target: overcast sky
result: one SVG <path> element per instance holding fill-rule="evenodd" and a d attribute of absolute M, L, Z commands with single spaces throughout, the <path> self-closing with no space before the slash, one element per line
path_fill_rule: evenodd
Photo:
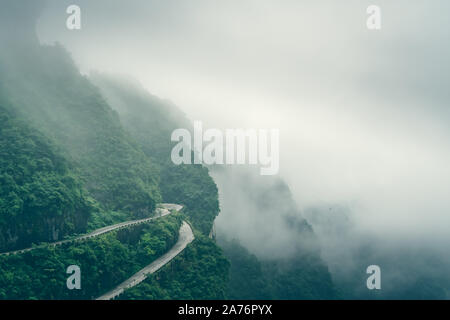
<path fill-rule="evenodd" d="M 408 237 L 447 238 L 450 224 L 450 93 L 450 21 L 448 17 L 450 2 L 445 0 L 334 1 L 264 0 L 214 1 L 210 0 L 176 1 L 48 0 L 48 6 L 38 24 L 38 34 L 42 43 L 58 41 L 66 46 L 83 72 L 95 70 L 129 74 L 137 78 L 152 93 L 174 102 L 193 120 L 202 120 L 207 127 L 226 128 L 280 128 L 280 174 L 288 183 L 300 208 L 326 203 L 347 205 L 354 209 L 359 226 L 377 232 Z M 66 6 L 77 3 L 82 9 L 82 31 L 70 31 L 65 28 Z M 371 4 L 380 5 L 382 12 L 382 30 L 369 32 L 366 27 L 366 7 Z"/>

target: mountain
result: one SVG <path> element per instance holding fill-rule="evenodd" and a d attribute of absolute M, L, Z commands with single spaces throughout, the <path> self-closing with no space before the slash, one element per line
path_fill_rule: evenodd
<path fill-rule="evenodd" d="M 216 222 L 217 240 L 230 262 L 230 281 L 227 295 L 232 299 L 336 299 L 340 297 L 340 293 L 335 286 L 327 265 L 321 256 L 321 246 L 314 230 L 298 208 L 286 183 L 278 176 L 260 176 L 257 169 L 245 166 L 239 167 L 213 166 L 212 174 L 219 187 L 220 193 L 221 213 Z"/>
<path fill-rule="evenodd" d="M 305 209 L 305 215 L 313 227 L 321 243 L 322 256 L 327 263 L 332 274 L 334 282 L 340 289 L 343 299 L 410 299 L 415 300 L 438 299 L 449 299 L 450 277 L 448 271 L 450 267 L 450 259 L 445 253 L 448 249 L 434 243 L 430 245 L 425 239 L 418 237 L 415 241 L 400 239 L 390 236 L 383 237 L 368 230 L 362 231 L 358 229 L 355 220 L 356 209 L 349 205 L 340 205 L 333 202 L 322 206 L 317 205 L 313 207 Z M 382 290 L 368 290 L 366 284 L 368 276 L 366 272 L 367 267 L 376 264 L 382 269 Z"/>
<path fill-rule="evenodd" d="M 170 160 L 170 132 L 179 125 L 189 126 L 189 122 L 178 109 L 146 93 L 139 87 L 123 79 L 113 91 L 130 109 L 127 115 L 116 109 L 119 105 L 100 90 L 89 77 L 82 75 L 70 55 L 60 44 L 41 46 L 34 31 L 36 21 L 42 6 L 39 0 L 28 6 L 28 1 L 1 1 L 0 28 L 0 144 L 0 248 L 2 252 L 29 247 L 39 243 L 35 250 L 13 255 L 0 255 L 0 299 L 92 299 L 120 283 L 164 253 L 176 242 L 181 221 L 190 221 L 197 239 L 186 249 L 186 254 L 176 258 L 184 267 L 159 286 L 165 293 L 164 298 L 175 298 L 180 294 L 174 289 L 180 284 L 189 285 L 184 275 L 189 274 L 191 283 L 196 283 L 189 296 L 198 299 L 207 291 L 209 297 L 224 298 L 228 275 L 228 262 L 215 242 L 204 235 L 208 233 L 219 211 L 217 187 L 204 166 L 174 166 Z M 80 243 L 69 243 L 56 247 L 43 244 L 75 236 L 93 229 L 119 222 L 153 215 L 156 207 L 162 201 L 179 203 L 185 206 L 183 213 L 161 218 L 149 224 L 112 232 Z M 84 284 L 81 290 L 69 291 L 66 287 L 66 267 L 73 264 L 78 265 L 82 270 Z"/>
<path fill-rule="evenodd" d="M 0 235 L 0 250 L 23 248 L 35 241 L 56 241 L 66 234 L 79 233 L 86 229 L 88 219 L 93 208 L 81 183 L 70 164 L 63 156 L 54 143 L 24 121 L 19 119 L 13 110 L 8 110 L 0 104 Z"/>
<path fill-rule="evenodd" d="M 6 7 L 11 6 L 9 16 L 18 16 L 18 21 L 24 21 L 24 25 L 17 28 L 10 28 L 8 33 L 0 33 L 4 47 L 0 52 L 0 104 L 4 112 L 10 111 L 59 147 L 59 155 L 72 169 L 72 173 L 81 184 L 100 211 L 119 211 L 130 217 L 136 218 L 150 215 L 161 200 L 158 183 L 159 173 L 156 167 L 121 125 L 117 114 L 106 102 L 98 90 L 85 76 L 81 75 L 70 56 L 63 47 L 57 44 L 52 46 L 39 44 L 30 21 L 34 21 L 29 7 L 18 6 L 8 2 Z M 53 240 L 61 239 L 71 228 L 54 225 L 48 227 L 55 230 Z M 48 235 L 36 235 L 36 240 L 48 239 Z M 19 235 L 17 243 L 24 243 Z M 24 233 L 18 229 L 17 235 Z M 80 232 L 84 228 L 75 228 Z M 28 201 L 22 197 L 21 202 Z M 5 20 L 6 26 L 10 19 Z M 28 34 L 25 27 L 29 27 Z"/>
<path fill-rule="evenodd" d="M 209 174 L 208 169 L 201 165 L 174 165 L 170 158 L 171 150 L 175 143 L 170 141 L 171 133 L 178 128 L 185 128 L 192 131 L 192 125 L 185 115 L 172 103 L 160 99 L 150 94 L 136 81 L 127 77 L 102 74 L 97 72 L 92 74 L 90 79 L 98 86 L 110 105 L 118 114 L 121 122 L 131 135 L 139 144 L 150 159 L 157 164 L 160 174 L 160 181 L 159 185 L 164 202 L 180 203 L 185 205 L 185 210 L 196 227 L 206 235 L 210 232 L 213 222 L 219 211 L 218 191 L 215 183 Z"/>
<path fill-rule="evenodd" d="M 264 250 L 260 250 L 247 238 L 228 243 L 228 239 L 218 237 L 218 244 L 209 236 L 219 212 L 219 190 L 209 168 L 201 165 L 174 165 L 169 156 L 174 143 L 169 140 L 172 132 L 178 128 L 193 129 L 190 121 L 175 105 L 152 95 L 135 81 L 123 76 L 94 73 L 88 76 L 82 74 L 65 48 L 61 44 L 41 45 L 35 33 L 35 24 L 42 6 L 39 0 L 28 6 L 26 1 L 1 1 L 0 24 L 0 147 L 0 250 L 7 251 L 40 244 L 37 249 L 16 255 L 0 256 L 0 299 L 92 299 L 123 281 L 161 255 L 176 242 L 178 229 L 182 221 L 188 221 L 193 227 L 195 239 L 184 252 L 156 274 L 124 294 L 123 299 L 213 299 L 262 297 L 285 299 L 335 298 L 336 292 L 326 265 L 321 259 L 314 231 L 296 208 L 287 186 L 279 179 L 264 184 L 251 174 L 213 174 L 222 191 L 221 202 L 224 218 L 236 223 L 230 212 L 242 214 L 243 210 L 251 208 L 244 216 L 255 221 L 253 225 L 263 237 Z M 57 247 L 41 244 L 66 238 L 117 222 L 151 216 L 160 201 L 185 205 L 183 212 L 159 219 L 153 223 L 103 235 L 79 244 L 71 243 Z M 83 288 L 79 292 L 65 289 L 66 267 L 73 264 L 79 265 L 83 271 Z M 270 234 L 270 226 L 283 226 L 284 233 Z M 292 242 L 273 242 L 276 237 Z M 264 251 L 272 257 L 260 255 Z"/>

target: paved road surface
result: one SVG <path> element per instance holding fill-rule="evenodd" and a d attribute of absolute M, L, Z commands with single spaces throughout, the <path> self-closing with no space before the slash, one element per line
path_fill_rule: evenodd
<path fill-rule="evenodd" d="M 149 265 L 139 271 L 131 277 L 122 283 L 112 290 L 101 296 L 96 299 L 98 300 L 110 300 L 115 298 L 125 291 L 123 290 L 133 287 L 140 283 L 146 279 L 148 274 L 152 274 L 169 262 L 185 249 L 188 244 L 194 240 L 194 236 L 191 228 L 188 223 L 183 221 L 182 225 L 179 231 L 179 237 L 177 243 L 166 253 L 162 256 L 158 258 L 153 262 Z"/>
<path fill-rule="evenodd" d="M 171 213 L 171 210 L 179 211 L 184 207 L 177 204 L 161 204 L 162 208 L 157 208 L 155 216 L 148 218 L 141 219 L 137 220 L 128 221 L 105 227 L 95 230 L 88 234 L 80 236 L 76 238 L 50 243 L 49 245 L 57 246 L 65 243 L 69 243 L 77 241 L 82 241 L 91 238 L 119 229 L 125 228 L 136 225 L 144 223 L 167 215 Z M 34 248 L 26 248 L 23 249 L 1 253 L 0 254 L 1 255 L 17 254 L 33 250 Z"/>

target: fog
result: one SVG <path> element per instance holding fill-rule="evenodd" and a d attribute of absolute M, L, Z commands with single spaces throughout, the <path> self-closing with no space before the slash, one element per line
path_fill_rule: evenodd
<path fill-rule="evenodd" d="M 449 1 L 375 1 L 382 9 L 382 30 L 370 32 L 366 27 L 366 8 L 374 1 L 264 1 L 113 1 L 76 1 L 82 11 L 82 30 L 70 31 L 65 28 L 66 7 L 74 1 L 49 1 L 38 24 L 38 36 L 43 43 L 61 42 L 70 51 L 84 74 L 94 70 L 130 75 L 140 81 L 151 93 L 174 102 L 193 120 L 201 120 L 206 128 L 280 128 L 280 177 L 288 184 L 299 212 L 303 212 L 322 238 L 325 255 L 334 248 L 357 243 L 355 239 L 393 241 L 401 246 L 418 244 L 439 249 L 450 243 L 450 144 L 449 109 L 450 61 L 450 22 L 448 18 Z M 240 198 L 230 209 L 223 205 L 217 225 L 220 232 L 241 238 L 246 246 L 261 253 L 261 239 L 265 239 L 265 249 L 275 252 L 291 241 L 275 215 L 264 215 L 264 222 L 272 228 L 255 228 L 257 211 Z M 330 240 L 319 222 L 313 223 L 317 208 L 325 208 L 329 215 L 343 207 L 352 229 L 351 240 L 339 236 Z M 234 179 L 218 179 L 219 191 L 232 194 Z M 261 178 L 257 183 L 271 185 L 273 177 Z M 278 232 L 279 237 L 272 237 L 273 232 Z"/>

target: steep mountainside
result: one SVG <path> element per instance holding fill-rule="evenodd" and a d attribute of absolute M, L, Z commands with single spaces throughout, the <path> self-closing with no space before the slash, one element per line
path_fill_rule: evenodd
<path fill-rule="evenodd" d="M 52 142 L 25 122 L 18 119 L 13 110 L 9 111 L 0 104 L 0 250 L 28 247 L 34 241 L 55 241 L 63 235 L 85 230 L 89 216 L 93 208 L 86 195 L 77 176 L 73 173 L 73 169 Z"/>
<path fill-rule="evenodd" d="M 52 140 L 60 147 L 62 156 L 72 165 L 76 174 L 89 194 L 94 199 L 101 210 L 123 212 L 132 217 L 141 217 L 150 214 L 161 199 L 158 186 L 159 172 L 142 150 L 122 127 L 117 115 L 105 101 L 96 87 L 85 77 L 81 75 L 68 53 L 60 45 L 48 46 L 39 45 L 31 21 L 35 21 L 36 17 L 32 15 L 29 7 L 19 8 L 9 1 L 2 9 L 2 17 L 8 8 L 24 18 L 24 25 L 14 29 L 15 24 L 6 18 L 2 23 L 2 29 L 10 29 L 9 33 L 0 33 L 2 45 L 0 53 L 0 101 L 4 108 L 11 110 Z"/>
<path fill-rule="evenodd" d="M 320 244 L 313 229 L 296 206 L 289 188 L 283 180 L 278 177 L 260 176 L 257 170 L 248 167 L 236 168 L 218 166 L 213 169 L 213 176 L 219 186 L 222 211 L 217 221 L 217 237 L 219 245 L 223 248 L 225 255 L 231 262 L 228 296 L 232 299 L 248 299 L 252 298 L 269 299 L 337 299 L 340 295 L 333 282 L 327 264 L 322 260 Z"/>
<path fill-rule="evenodd" d="M 135 81 L 115 76 L 94 73 L 91 77 L 92 81 L 99 87 L 111 106 L 117 111 L 124 126 L 152 160 L 157 163 L 160 171 L 160 189 L 164 202 L 179 203 L 184 204 L 186 213 L 197 228 L 205 234 L 209 234 L 215 217 L 219 212 L 218 191 L 215 183 L 209 175 L 208 169 L 200 165 L 174 165 L 170 158 L 171 150 L 175 143 L 170 141 L 172 131 L 178 128 L 185 128 L 189 130 L 192 126 L 184 114 L 174 105 L 151 95 L 147 92 Z"/>
<path fill-rule="evenodd" d="M 189 296 L 199 298 L 207 291 L 211 297 L 224 297 L 228 273 L 228 262 L 217 245 L 198 231 L 209 232 L 214 218 L 218 213 L 218 200 L 217 187 L 203 166 L 175 167 L 170 160 L 170 132 L 180 125 L 189 125 L 186 119 L 173 107 L 141 92 L 139 88 L 125 86 L 112 89 L 131 107 L 128 118 L 114 110 L 91 80 L 81 74 L 70 56 L 61 45 L 40 45 L 34 31 L 34 25 L 39 14 L 40 0 L 27 7 L 25 0 L 1 1 L 0 22 L 0 147 L 0 250 L 5 251 L 26 247 L 45 241 L 53 241 L 105 225 L 150 215 L 158 203 L 164 200 L 184 204 L 186 208 L 181 215 L 165 217 L 146 226 L 112 232 L 82 243 L 72 243 L 57 247 L 43 245 L 34 250 L 16 255 L 0 255 L 0 299 L 49 299 L 78 298 L 89 299 L 104 293 L 168 250 L 176 240 L 178 228 L 182 220 L 192 220 L 197 239 L 189 246 L 186 256 L 176 258 L 184 267 L 172 274 L 175 280 L 166 279 L 159 287 L 166 292 L 164 298 L 175 298 L 178 294 L 174 287 L 198 283 Z M 81 291 L 70 291 L 65 288 L 66 267 L 75 263 L 82 268 L 84 285 Z M 190 281 L 182 276 L 190 273 Z"/>

